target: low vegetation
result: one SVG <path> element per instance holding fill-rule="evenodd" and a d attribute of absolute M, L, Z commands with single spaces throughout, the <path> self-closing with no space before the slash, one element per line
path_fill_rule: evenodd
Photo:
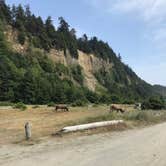
<path fill-rule="evenodd" d="M 71 106 L 76 107 L 80 106 L 78 107 L 82 106 L 85 106 L 87 102 L 85 101 L 79 100 L 77 100 L 71 104 Z"/>
<path fill-rule="evenodd" d="M 121 119 L 126 121 L 126 122 L 130 121 L 131 122 L 137 123 L 145 125 L 145 124 L 149 124 L 158 123 L 166 121 L 166 112 L 164 111 L 154 111 L 150 110 L 152 111 L 137 111 L 127 112 L 123 114 L 119 113 L 115 113 L 115 112 L 100 116 L 93 117 L 89 117 L 80 121 L 72 122 L 70 122 L 70 125 L 77 125 L 81 124 L 97 122 L 104 121 L 117 120 Z"/>
<path fill-rule="evenodd" d="M 27 107 L 24 103 L 20 102 L 18 103 L 17 103 L 12 107 L 15 109 L 19 109 L 23 111 L 24 111 L 28 108 Z"/>
<path fill-rule="evenodd" d="M 55 103 L 54 102 L 50 102 L 50 104 L 49 102 L 47 106 L 50 107 L 54 107 L 55 105 Z"/>
<path fill-rule="evenodd" d="M 142 103 L 142 109 L 145 110 L 150 109 L 154 110 L 158 110 L 165 109 L 166 107 L 165 99 L 161 96 L 162 97 L 156 96 L 155 97 L 151 97 L 147 100 Z"/>

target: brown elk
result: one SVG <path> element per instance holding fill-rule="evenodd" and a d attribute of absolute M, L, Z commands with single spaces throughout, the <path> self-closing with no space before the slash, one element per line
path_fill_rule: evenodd
<path fill-rule="evenodd" d="M 58 105 L 55 106 L 55 111 L 62 110 L 68 112 L 69 110 L 70 109 L 66 106 Z"/>
<path fill-rule="evenodd" d="M 114 111 L 122 113 L 126 112 L 125 111 L 125 110 L 114 105 L 111 105 L 110 108 L 110 112 L 114 112 Z"/>

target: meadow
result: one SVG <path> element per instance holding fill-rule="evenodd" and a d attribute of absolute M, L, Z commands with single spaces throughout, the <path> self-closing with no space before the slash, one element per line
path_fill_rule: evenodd
<path fill-rule="evenodd" d="M 166 111 L 151 111 L 153 110 L 145 111 L 141 111 L 134 109 L 134 105 L 121 105 L 119 106 L 126 110 L 125 114 L 119 113 L 114 112 L 109 114 L 109 106 L 105 105 L 91 105 L 83 107 L 70 107 L 70 112 L 65 112 L 61 111 L 57 112 L 55 111 L 54 107 L 49 107 L 45 105 L 41 105 L 37 106 L 28 105 L 26 110 L 22 110 L 14 108 L 10 106 L 0 106 L 0 144 L 4 144 L 15 143 L 21 141 L 25 139 L 24 126 L 26 122 L 30 122 L 32 129 L 32 136 L 33 140 L 39 140 L 43 138 L 50 137 L 61 129 L 66 126 L 82 124 L 93 122 L 105 121 L 109 120 L 120 119 L 124 120 L 126 125 L 122 127 L 126 129 L 129 128 L 154 124 L 166 121 Z M 108 132 L 108 130 L 100 128 L 97 132 Z M 89 131 L 88 134 L 94 133 Z"/>

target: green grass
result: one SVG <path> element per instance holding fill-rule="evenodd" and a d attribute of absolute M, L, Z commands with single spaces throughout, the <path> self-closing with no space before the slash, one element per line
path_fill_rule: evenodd
<path fill-rule="evenodd" d="M 53 102 L 51 102 L 46 105 L 49 107 L 54 107 L 55 105 L 55 103 Z"/>
<path fill-rule="evenodd" d="M 13 107 L 13 108 L 18 109 L 22 110 L 20 111 L 24 111 L 28 108 L 27 107 L 24 103 L 20 102 L 18 103 L 16 103 Z"/>

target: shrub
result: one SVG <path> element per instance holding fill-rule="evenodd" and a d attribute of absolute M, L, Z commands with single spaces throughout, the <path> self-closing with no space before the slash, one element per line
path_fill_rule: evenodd
<path fill-rule="evenodd" d="M 163 98 L 161 97 L 152 97 L 150 98 L 146 101 L 142 103 L 142 108 L 143 110 L 147 109 L 160 110 L 165 108 L 165 102 Z"/>
<path fill-rule="evenodd" d="M 99 95 L 98 94 L 87 89 L 83 90 L 85 91 L 85 95 L 87 99 L 90 103 L 95 103 L 95 104 L 99 103 Z"/>
<path fill-rule="evenodd" d="M 54 102 L 50 102 L 50 104 L 49 102 L 47 106 L 50 107 L 54 107 L 55 105 L 55 103 Z"/>
<path fill-rule="evenodd" d="M 124 99 L 123 104 L 133 104 L 136 103 L 132 100 L 125 100 Z"/>
<path fill-rule="evenodd" d="M 101 104 L 102 103 L 108 104 L 112 103 L 112 100 L 110 99 L 112 99 L 110 95 L 104 94 L 102 95 L 101 96 L 99 100 Z"/>
<path fill-rule="evenodd" d="M 112 96 L 111 97 L 111 103 L 118 103 L 116 104 L 120 103 L 121 100 L 119 96 L 115 95 L 114 95 Z"/>
<path fill-rule="evenodd" d="M 27 109 L 27 107 L 24 103 L 20 102 L 18 103 L 16 103 L 13 108 L 22 110 L 23 111 Z"/>
<path fill-rule="evenodd" d="M 77 100 L 73 103 L 72 104 L 73 107 L 80 106 L 85 106 L 86 102 L 82 100 Z"/>

